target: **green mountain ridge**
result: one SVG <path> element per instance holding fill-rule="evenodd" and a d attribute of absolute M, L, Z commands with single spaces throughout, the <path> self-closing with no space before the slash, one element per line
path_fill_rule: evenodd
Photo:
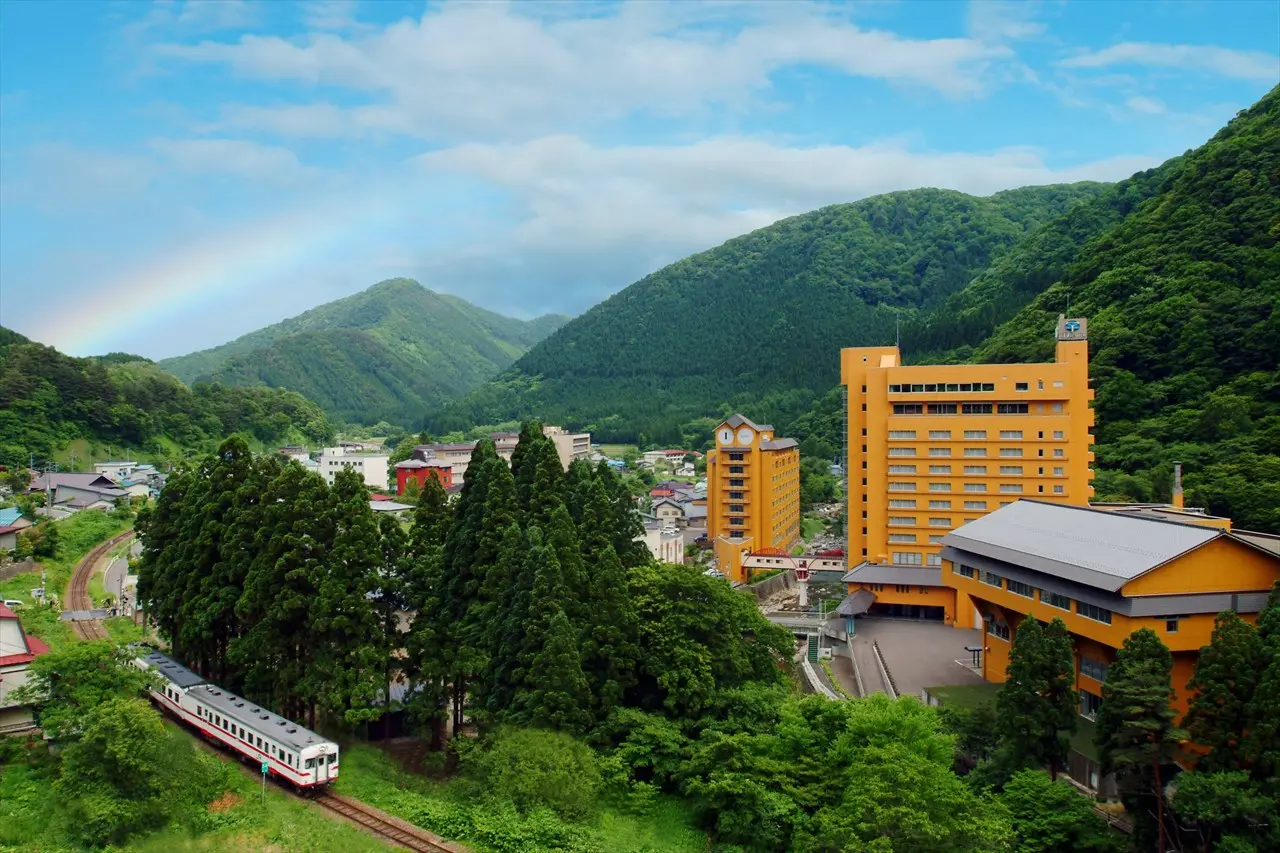
<path fill-rule="evenodd" d="M 1279 86 L 1200 147 L 1112 186 L 1026 188 L 981 199 L 935 190 L 908 191 L 824 209 L 780 222 L 655 272 L 558 330 L 494 380 L 451 405 L 432 425 L 441 428 L 535 416 L 591 430 L 604 441 L 701 442 L 714 419 L 738 407 L 831 455 L 840 446 L 837 362 L 840 347 L 901 342 L 907 362 L 1026 361 L 1051 359 L 1053 318 L 1067 310 L 1090 319 L 1091 371 L 1098 393 L 1098 499 L 1168 500 L 1173 460 L 1186 463 L 1187 502 L 1233 518 L 1243 527 L 1280 532 L 1280 116 Z"/>
<path fill-rule="evenodd" d="M 190 384 L 207 378 L 229 386 L 265 385 L 298 391 L 339 420 L 368 423 L 382 420 L 414 427 L 429 411 L 489 379 L 569 319 L 561 315 L 548 315 L 527 321 L 506 317 L 477 307 L 457 297 L 432 292 L 411 279 L 386 279 L 359 293 L 323 305 L 220 346 L 160 361 L 159 365 Z"/>

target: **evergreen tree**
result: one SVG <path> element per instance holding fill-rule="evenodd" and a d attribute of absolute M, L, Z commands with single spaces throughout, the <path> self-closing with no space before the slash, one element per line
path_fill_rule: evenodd
<path fill-rule="evenodd" d="M 377 569 L 377 585 L 374 591 L 374 607 L 378 622 L 383 663 L 382 686 L 385 690 L 385 703 L 384 736 L 390 738 L 389 716 L 392 711 L 391 686 L 403 669 L 402 657 L 405 638 L 400 626 L 401 614 L 407 611 L 407 589 L 411 574 L 411 559 L 408 555 L 408 537 L 399 521 L 388 514 L 383 514 L 377 519 L 380 536 L 380 557 Z"/>
<path fill-rule="evenodd" d="M 1231 610 L 1217 614 L 1210 644 L 1201 648 L 1193 676 L 1187 687 L 1196 694 L 1190 704 L 1186 724 L 1192 739 L 1211 750 L 1196 767 L 1208 772 L 1242 769 L 1241 744 L 1246 731 L 1248 710 L 1256 689 L 1259 675 L 1257 664 L 1263 647 L 1255 629 Z"/>
<path fill-rule="evenodd" d="M 604 526 L 608 531 L 614 550 L 625 569 L 629 571 L 651 562 L 651 556 L 644 542 L 644 527 L 635 500 L 620 477 L 602 460 L 597 467 L 597 478 L 607 498 L 608 512 Z"/>
<path fill-rule="evenodd" d="M 585 564 L 577 529 L 568 510 L 563 504 L 557 503 L 547 523 L 547 544 L 554 550 L 561 569 L 561 578 L 564 585 L 561 605 L 575 628 L 581 628 L 588 619 L 588 601 L 590 597 L 589 580 L 589 569 Z"/>
<path fill-rule="evenodd" d="M 544 617 L 543 644 L 533 656 L 531 670 L 525 677 L 525 693 L 516 697 L 517 708 L 528 723 L 534 726 L 580 734 L 586 731 L 592 723 L 590 690 L 582 669 L 574 630 L 563 610 L 553 604 L 549 617 Z"/>
<path fill-rule="evenodd" d="M 1156 843 L 1161 850 L 1165 836 L 1164 766 L 1170 763 L 1179 742 L 1187 738 L 1187 733 L 1175 726 L 1176 714 L 1171 705 L 1173 690 L 1171 683 L 1172 654 L 1151 629 L 1143 628 L 1128 636 L 1109 669 L 1107 681 L 1103 685 L 1102 704 L 1098 714 L 1095 738 L 1104 774 L 1113 773 L 1127 810 L 1135 817 L 1135 832 L 1140 845 Z"/>
<path fill-rule="evenodd" d="M 598 719 L 604 719 L 616 708 L 621 706 L 627 693 L 636 683 L 635 672 L 639 664 L 639 649 L 636 644 L 638 629 L 636 615 L 627 590 L 626 574 L 611 545 L 605 541 L 599 549 L 588 556 L 589 596 L 587 600 L 588 621 L 582 635 L 581 650 L 582 669 L 586 675 Z"/>
<path fill-rule="evenodd" d="M 574 459 L 570 464 L 564 476 L 562 483 L 562 492 L 566 505 L 575 524 L 581 526 L 585 504 L 585 490 L 589 484 L 595 482 L 595 471 L 589 463 L 582 459 Z"/>
<path fill-rule="evenodd" d="M 1257 628 L 1259 639 L 1266 645 L 1276 639 L 1280 639 L 1280 581 L 1276 581 L 1271 590 L 1268 599 L 1259 615 L 1257 622 Z"/>
<path fill-rule="evenodd" d="M 528 472 L 532 467 L 532 479 L 530 483 L 518 482 L 517 487 L 526 525 L 535 524 L 549 531 L 552 524 L 551 520 L 557 509 L 564 506 L 562 491 L 563 472 L 554 443 L 550 438 L 544 437 L 532 445 L 524 463 L 524 471 Z"/>
<path fill-rule="evenodd" d="M 310 608 L 310 630 L 317 648 L 315 663 L 307 675 L 320 706 L 354 724 L 378 717 L 377 701 L 383 669 L 383 642 L 378 617 L 368 596 L 379 587 L 380 531 L 369 502 L 367 490 L 359 473 L 342 469 L 335 478 L 327 508 L 333 522 L 333 546 L 320 569 L 316 597 Z"/>
<path fill-rule="evenodd" d="M 997 698 L 999 728 L 1002 744 L 1013 767 L 1048 767 L 1052 778 L 1065 764 L 1069 748 L 1069 736 L 1075 727 L 1074 657 L 1066 627 L 1057 619 L 1047 631 L 1035 618 L 1027 617 L 1019 624 L 1011 650 L 1006 680 Z"/>
<path fill-rule="evenodd" d="M 521 678 L 521 654 L 529 616 L 529 602 L 536 570 L 536 560 L 542 546 L 541 532 L 536 527 L 523 531 L 513 523 L 505 531 L 497 563 L 490 572 L 489 579 L 496 581 L 501 578 L 501 589 L 496 591 L 499 603 L 490 625 L 488 643 L 489 655 L 479 702 L 491 717 L 500 719 L 510 707 L 515 688 Z"/>
<path fill-rule="evenodd" d="M 407 654 L 406 675 L 415 686 L 407 701 L 410 717 L 430 727 L 432 748 L 438 749 L 443 746 L 445 710 L 449 697 L 449 680 L 453 671 L 450 653 L 452 642 L 448 615 L 443 606 L 445 587 L 442 545 L 430 545 L 421 553 L 410 556 L 407 602 L 414 615 L 406 645 Z"/>
<path fill-rule="evenodd" d="M 1264 785 L 1275 796 L 1280 798 L 1280 637 L 1273 637 L 1264 647 L 1270 656 L 1269 662 L 1260 674 L 1256 688 L 1246 711 L 1246 731 L 1242 751 L 1253 778 Z"/>
<path fill-rule="evenodd" d="M 515 479 L 521 507 L 529 506 L 536 474 L 536 460 L 535 447 L 548 440 L 544 434 L 542 424 L 536 420 L 523 422 L 516 447 L 513 449 L 510 466 Z"/>
<path fill-rule="evenodd" d="M 436 476 L 429 476 L 424 484 L 418 497 L 413 516 L 413 523 L 410 535 L 409 553 L 415 557 L 425 554 L 430 547 L 443 547 L 452 519 L 452 512 L 447 495 Z"/>

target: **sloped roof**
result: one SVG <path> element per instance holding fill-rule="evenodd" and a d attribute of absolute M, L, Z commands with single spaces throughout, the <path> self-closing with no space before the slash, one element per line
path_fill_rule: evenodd
<path fill-rule="evenodd" d="M 1125 583 L 1219 537 L 1231 535 L 1220 529 L 1135 515 L 1023 499 L 1014 502 L 952 531 L 941 540 L 946 545 L 1112 592 L 1120 590 Z"/>
<path fill-rule="evenodd" d="M 780 450 L 792 448 L 798 446 L 798 442 L 792 438 L 779 438 L 781 439 L 762 440 L 760 444 L 761 449 L 766 450 Z"/>
<path fill-rule="evenodd" d="M 15 507 L 5 507 L 0 509 L 0 526 L 8 526 L 13 525 L 22 514 L 21 508 Z"/>
<path fill-rule="evenodd" d="M 835 614 L 842 616 L 854 616 L 861 615 L 867 612 L 876 599 L 875 594 L 869 590 L 860 589 L 845 598 L 836 609 Z"/>
<path fill-rule="evenodd" d="M 908 566 L 863 562 L 840 578 L 843 583 L 862 583 L 895 584 L 927 586 L 943 586 L 940 567 L 930 567 Z"/>
<path fill-rule="evenodd" d="M 735 413 L 728 418 L 725 422 L 731 427 L 736 428 L 740 426 L 745 425 L 757 431 L 773 431 L 773 426 L 765 424 L 757 424 L 739 413 Z"/>
<path fill-rule="evenodd" d="M 33 488 L 38 489 L 55 488 L 62 486 L 86 490 L 110 490 L 115 489 L 116 483 L 104 475 L 95 473 L 61 472 L 51 472 L 37 477 L 33 481 Z"/>

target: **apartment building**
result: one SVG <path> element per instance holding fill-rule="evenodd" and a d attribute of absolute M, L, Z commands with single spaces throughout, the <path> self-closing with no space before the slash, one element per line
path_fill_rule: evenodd
<path fill-rule="evenodd" d="M 411 482 L 416 483 L 419 489 L 425 486 L 426 482 L 429 477 L 435 478 L 445 490 L 449 489 L 453 484 L 452 473 L 453 467 L 450 463 L 435 459 L 425 461 L 413 458 L 395 464 L 397 478 L 396 495 L 403 495 Z"/>
<path fill-rule="evenodd" d="M 465 483 L 465 475 L 470 463 L 472 453 L 477 444 L 474 440 L 469 442 L 441 443 L 414 446 L 411 458 L 425 462 L 445 462 L 451 467 L 451 483 L 456 486 Z"/>
<path fill-rule="evenodd" d="M 360 474 L 366 486 L 372 490 L 386 490 L 389 486 L 388 468 L 389 454 L 385 452 L 362 452 L 351 450 L 344 446 L 324 448 L 318 461 L 318 472 L 329 485 L 333 484 L 338 472 L 345 469 L 353 470 Z"/>
<path fill-rule="evenodd" d="M 567 470 L 571 462 L 578 459 L 589 459 L 591 438 L 590 433 L 572 433 L 561 427 L 555 426 L 543 426 L 543 433 L 554 442 L 563 468 Z"/>
<path fill-rule="evenodd" d="M 847 394 L 848 549 L 850 593 L 863 588 L 876 593 L 871 612 L 941 619 L 958 627 L 972 627 L 976 615 L 972 604 L 942 583 L 942 539 L 951 531 L 1022 497 L 1085 506 L 1092 495 L 1093 391 L 1089 386 L 1087 320 L 1058 318 L 1054 363 L 1022 364 L 904 365 L 897 346 L 846 348 L 841 353 L 842 382 Z"/>
<path fill-rule="evenodd" d="M 740 414 L 734 414 L 716 429 L 716 447 L 707 454 L 707 518 L 708 536 L 714 544 L 717 564 L 726 577 L 735 582 L 746 581 L 743 560 L 746 554 L 767 549 L 790 550 L 800 540 L 799 448 L 795 439 L 775 437 L 772 426 L 756 424 Z"/>

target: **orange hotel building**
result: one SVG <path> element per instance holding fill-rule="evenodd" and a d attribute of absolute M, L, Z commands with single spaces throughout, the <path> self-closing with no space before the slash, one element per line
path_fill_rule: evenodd
<path fill-rule="evenodd" d="M 848 483 L 848 564 L 853 568 L 844 578 L 851 596 L 861 589 L 874 594 L 858 596 L 857 611 L 938 619 L 961 629 L 976 627 L 979 614 L 965 592 L 947 585 L 942 578 L 942 539 L 950 532 L 1023 497 L 1087 507 L 1093 492 L 1093 393 L 1088 380 L 1087 320 L 1058 318 L 1054 363 L 1010 364 L 904 365 L 898 346 L 847 348 L 841 351 L 841 373 L 847 396 L 846 452 Z"/>
<path fill-rule="evenodd" d="M 719 425 L 715 433 L 715 448 L 707 454 L 707 534 L 713 545 L 717 565 L 726 578 L 735 582 L 746 582 L 743 555 L 775 548 L 787 552 L 800 541 L 799 444 L 793 439 L 775 437 L 772 426 L 756 424 L 740 414 L 735 414 Z"/>

